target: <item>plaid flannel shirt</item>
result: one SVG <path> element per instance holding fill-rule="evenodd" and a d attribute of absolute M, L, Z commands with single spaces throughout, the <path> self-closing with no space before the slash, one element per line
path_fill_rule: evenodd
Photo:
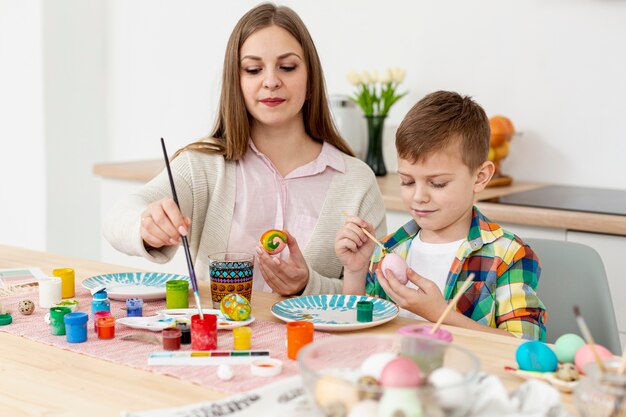
<path fill-rule="evenodd" d="M 488 326 L 505 330 L 521 338 L 528 339 L 545 340 L 545 322 L 547 318 L 545 307 L 536 294 L 536 290 L 540 273 L 539 260 L 531 248 L 515 235 L 503 229 L 500 225 L 490 222 L 474 205 L 472 219 L 467 239 L 460 246 L 451 265 L 445 286 L 444 297 L 448 302 L 456 293 L 470 273 L 475 273 L 474 283 L 466 290 L 457 303 L 456 310 L 477 322 Z M 394 233 L 381 240 L 388 252 L 394 252 L 406 259 L 411 244 L 420 227 L 412 219 Z M 389 299 L 377 280 L 383 251 L 378 246 L 372 256 L 366 280 L 366 293 L 371 296 Z"/>

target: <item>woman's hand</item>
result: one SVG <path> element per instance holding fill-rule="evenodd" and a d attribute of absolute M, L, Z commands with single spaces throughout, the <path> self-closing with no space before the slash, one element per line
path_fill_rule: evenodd
<path fill-rule="evenodd" d="M 417 286 L 417 289 L 409 288 L 399 282 L 390 270 L 386 270 L 384 274 L 381 269 L 377 270 L 377 277 L 380 284 L 386 293 L 398 306 L 414 313 L 432 322 L 436 322 L 448 305 L 438 287 L 434 282 L 419 275 L 409 267 L 407 270 L 407 276 L 410 281 Z"/>
<path fill-rule="evenodd" d="M 375 243 L 369 239 L 363 231 L 362 228 L 374 235 L 375 231 L 372 225 L 357 217 L 348 217 L 343 227 L 337 231 L 335 242 L 335 251 L 337 256 L 343 265 L 346 272 L 353 273 L 362 272 L 367 269 L 373 252 L 375 247 Z"/>
<path fill-rule="evenodd" d="M 175 202 L 170 198 L 164 198 L 150 204 L 141 215 L 141 236 L 144 242 L 152 248 L 160 248 L 164 246 L 176 245 L 180 244 L 180 236 L 186 236 L 192 219 L 183 216 Z"/>
<path fill-rule="evenodd" d="M 259 265 L 262 274 L 266 282 L 274 292 L 283 296 L 296 294 L 306 287 L 309 279 L 308 267 L 295 238 L 286 231 L 287 239 L 287 244 L 290 254 L 288 260 L 282 260 L 277 257 L 271 257 L 260 245 L 256 248 Z"/>

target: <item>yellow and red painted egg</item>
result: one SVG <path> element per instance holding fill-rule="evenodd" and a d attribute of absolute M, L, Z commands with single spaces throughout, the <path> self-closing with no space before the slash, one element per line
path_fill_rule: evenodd
<path fill-rule="evenodd" d="M 225 296 L 221 301 L 220 305 L 220 309 L 221 313 L 231 320 L 236 321 L 242 321 L 248 319 L 250 315 L 251 311 L 251 307 L 249 302 L 243 295 L 232 293 Z"/>
<path fill-rule="evenodd" d="M 280 253 L 287 245 L 287 236 L 285 232 L 281 230 L 274 229 L 270 229 L 263 233 L 263 234 L 260 238 L 260 242 L 265 251 L 272 255 Z"/>

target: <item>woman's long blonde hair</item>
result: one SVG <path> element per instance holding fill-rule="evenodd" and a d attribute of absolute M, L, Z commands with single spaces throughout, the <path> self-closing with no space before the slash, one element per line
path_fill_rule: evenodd
<path fill-rule="evenodd" d="M 307 98 L 302 109 L 305 131 L 313 139 L 330 143 L 346 154 L 354 156 L 353 152 L 347 143 L 341 138 L 332 121 L 327 98 L 324 78 L 318 54 L 312 39 L 306 27 L 298 15 L 288 7 L 265 3 L 250 10 L 239 20 L 230 37 L 226 49 L 223 72 L 218 118 L 210 136 L 190 144 L 177 151 L 174 157 L 186 150 L 191 150 L 214 154 L 222 154 L 228 160 L 238 160 L 245 154 L 250 136 L 250 116 L 246 109 L 240 83 L 240 50 L 246 39 L 256 31 L 269 26 L 275 25 L 289 32 L 299 43 L 302 47 L 307 68 Z"/>

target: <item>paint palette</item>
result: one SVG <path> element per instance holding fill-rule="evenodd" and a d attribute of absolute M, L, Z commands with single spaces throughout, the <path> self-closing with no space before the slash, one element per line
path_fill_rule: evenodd
<path fill-rule="evenodd" d="M 229 365 L 240 364 L 248 364 L 260 359 L 266 359 L 270 357 L 270 351 L 254 350 L 237 350 L 233 351 L 165 351 L 151 352 L 148 359 L 148 365 L 195 365 L 199 366 L 229 364 Z"/>
<path fill-rule="evenodd" d="M 217 329 L 231 329 L 248 325 L 256 320 L 251 314 L 246 320 L 238 321 L 234 321 L 228 318 L 217 309 L 206 309 L 202 308 L 203 314 L 212 314 L 217 316 Z M 180 309 L 173 309 L 159 310 L 157 313 L 162 316 L 177 319 L 189 319 L 190 321 L 192 315 L 198 314 L 198 310 L 195 308 L 184 308 Z"/>
<path fill-rule="evenodd" d="M 131 328 L 137 329 L 148 330 L 152 331 L 159 332 L 166 328 L 171 327 L 175 325 L 175 319 L 170 317 L 160 316 L 152 316 L 148 317 L 125 317 L 116 319 L 116 323 L 124 325 Z"/>
<path fill-rule="evenodd" d="M 166 282 L 170 280 L 182 280 L 189 281 L 189 277 L 170 273 L 150 272 L 128 272 L 124 273 L 116 273 L 94 276 L 86 279 L 82 282 L 82 286 L 89 290 L 98 287 L 105 287 L 110 299 L 123 301 L 129 298 L 142 298 L 145 300 L 152 300 L 165 299 L 166 289 Z"/>

